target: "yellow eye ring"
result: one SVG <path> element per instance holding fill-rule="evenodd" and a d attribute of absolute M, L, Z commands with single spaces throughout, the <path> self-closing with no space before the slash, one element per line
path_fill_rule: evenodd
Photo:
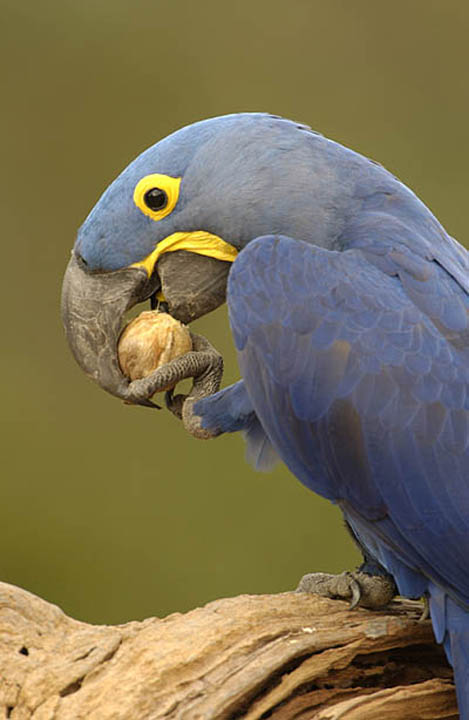
<path fill-rule="evenodd" d="M 147 216 L 156 221 L 161 220 L 172 212 L 178 200 L 181 178 L 176 178 L 161 174 L 150 174 L 140 179 L 134 190 L 133 199 L 136 206 Z"/>

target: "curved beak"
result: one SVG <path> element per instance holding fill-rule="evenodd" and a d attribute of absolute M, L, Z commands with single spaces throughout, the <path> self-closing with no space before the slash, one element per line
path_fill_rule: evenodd
<path fill-rule="evenodd" d="M 144 267 L 131 267 L 112 272 L 94 273 L 87 271 L 73 251 L 64 276 L 61 305 L 62 319 L 67 339 L 75 359 L 84 372 L 108 392 L 124 400 L 128 399 L 130 382 L 123 374 L 119 366 L 117 347 L 125 312 L 138 303 L 142 302 L 161 290 L 171 315 L 186 324 L 220 306 L 225 300 L 227 278 L 231 263 L 184 251 L 167 252 L 157 261 L 156 271 L 149 277 Z M 149 399 L 141 399 L 138 404 L 155 407 Z"/>
<path fill-rule="evenodd" d="M 151 283 L 144 270 L 136 268 L 125 269 L 107 273 L 88 273 L 80 264 L 74 252 L 67 266 L 63 282 L 61 305 L 62 319 L 67 339 L 74 357 L 84 372 L 108 392 L 122 399 L 126 398 L 129 381 L 123 374 L 120 368 L 117 355 L 117 343 L 122 327 L 124 313 L 136 304 L 148 298 L 155 290 L 155 280 Z M 152 405 L 148 401 L 141 404 Z"/>

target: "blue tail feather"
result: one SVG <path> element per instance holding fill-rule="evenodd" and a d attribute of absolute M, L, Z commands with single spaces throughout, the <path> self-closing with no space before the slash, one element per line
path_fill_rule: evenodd
<path fill-rule="evenodd" d="M 431 583 L 429 587 L 430 595 L 430 612 L 436 640 L 443 643 L 448 660 L 453 667 L 459 711 L 461 720 L 469 720 L 469 612 L 459 605 L 440 588 Z"/>
<path fill-rule="evenodd" d="M 430 601 L 429 599 L 430 614 L 436 641 L 440 644 L 444 642 L 447 628 L 446 603 L 447 599 L 447 595 L 444 590 L 435 585 L 432 584 L 430 590 Z M 448 649 L 445 642 L 445 648 L 449 662 L 452 663 L 451 654 L 448 654 Z"/>
<path fill-rule="evenodd" d="M 246 459 L 257 470 L 264 472 L 270 471 L 280 459 L 277 453 L 273 447 L 258 419 L 256 417 L 251 420 L 250 427 L 244 433 L 246 444 Z"/>
<path fill-rule="evenodd" d="M 254 410 L 243 381 L 239 381 L 233 385 L 227 387 L 215 394 L 198 401 L 194 407 L 194 412 L 202 418 L 202 424 L 203 428 L 216 429 L 225 433 L 243 431 L 246 442 L 246 459 L 259 471 L 270 471 L 279 460 L 279 456 L 273 447 Z"/>
<path fill-rule="evenodd" d="M 450 629 L 453 623 L 460 626 L 457 630 L 449 629 L 449 637 L 450 653 L 454 672 L 459 711 L 461 720 L 468 720 L 469 716 L 469 614 L 461 608 L 454 604 L 452 600 L 448 599 L 448 604 L 454 605 L 454 610 L 451 608 L 449 623 Z M 454 614 L 454 618 L 450 617 Z M 445 650 L 447 643 L 445 642 Z"/>

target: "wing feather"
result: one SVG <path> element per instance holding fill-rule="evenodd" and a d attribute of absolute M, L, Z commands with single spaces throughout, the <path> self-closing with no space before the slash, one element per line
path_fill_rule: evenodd
<path fill-rule="evenodd" d="M 395 244 L 363 243 L 342 252 L 329 251 L 281 236 L 266 236 L 252 241 L 239 255 L 229 275 L 228 296 L 230 319 L 246 390 L 255 412 L 272 445 L 293 473 L 307 486 L 341 505 L 374 556 L 400 575 L 402 587 L 420 589 L 420 574 L 441 586 L 459 602 L 469 604 L 469 477 L 468 321 L 469 299 L 465 291 L 440 263 Z"/>

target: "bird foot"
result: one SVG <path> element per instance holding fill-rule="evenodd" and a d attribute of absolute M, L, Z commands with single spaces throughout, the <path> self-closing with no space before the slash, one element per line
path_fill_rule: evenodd
<path fill-rule="evenodd" d="M 223 358 L 204 337 L 191 333 L 193 349 L 189 352 L 163 365 L 144 378 L 132 381 L 128 386 L 125 401 L 131 404 L 149 400 L 156 392 L 166 391 L 166 404 L 169 409 L 186 424 L 184 409 L 185 404 L 191 400 L 188 407 L 192 405 L 195 401 L 217 392 L 220 386 L 223 372 Z M 193 378 L 193 387 L 188 395 L 173 395 L 173 390 L 167 390 L 186 378 Z M 190 422 L 186 428 L 191 432 Z M 203 435 L 192 432 L 192 434 L 202 437 Z"/>
<path fill-rule="evenodd" d="M 357 571 L 355 572 L 346 572 L 336 575 L 324 573 L 312 573 L 304 575 L 300 581 L 296 591 L 314 593 L 332 599 L 350 600 L 350 609 L 360 606 L 371 609 L 379 609 L 388 605 L 396 593 L 396 587 L 391 576 L 376 576 Z"/>
<path fill-rule="evenodd" d="M 193 412 L 193 406 L 199 400 L 215 393 L 219 390 L 223 372 L 223 358 L 204 337 L 191 333 L 193 344 L 193 351 L 172 362 L 179 363 L 183 373 L 181 379 L 188 377 L 193 377 L 193 387 L 188 395 L 180 394 L 174 395 L 174 389 L 168 390 L 165 395 L 166 407 L 183 422 L 184 428 L 193 436 L 199 439 L 209 439 L 220 434 L 220 431 L 207 430 L 201 426 L 202 419 Z M 188 374 L 186 366 L 188 356 L 196 356 L 191 358 L 192 363 L 196 362 L 196 368 Z"/>

